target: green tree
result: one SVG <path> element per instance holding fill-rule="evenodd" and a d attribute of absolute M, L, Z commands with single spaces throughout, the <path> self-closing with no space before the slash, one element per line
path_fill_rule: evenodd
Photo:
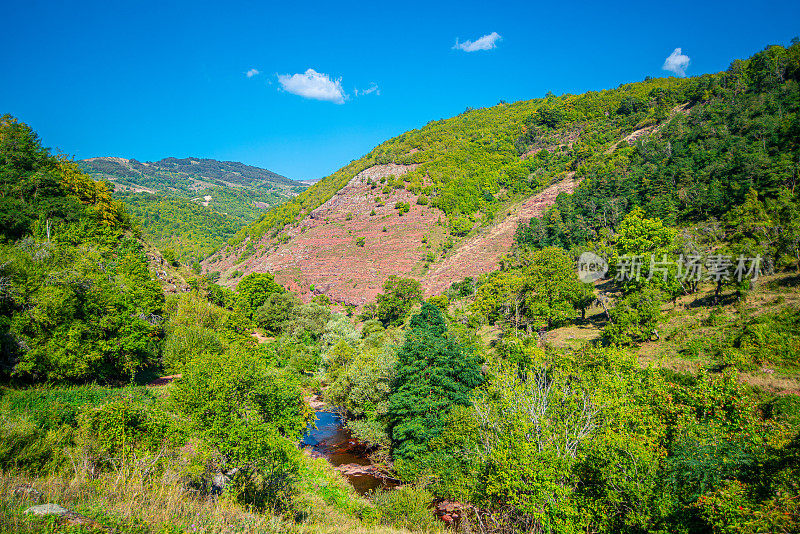
<path fill-rule="evenodd" d="M 585 303 L 590 292 L 578 278 L 574 263 L 563 249 L 556 247 L 548 247 L 533 254 L 531 265 L 524 269 L 525 284 L 524 289 L 527 314 L 536 327 L 545 325 L 548 329 L 574 319 L 575 309 L 579 307 L 585 308 Z"/>
<path fill-rule="evenodd" d="M 237 296 L 236 307 L 240 311 L 247 317 L 252 319 L 257 309 L 263 305 L 271 294 L 281 293 L 285 290 L 274 281 L 274 276 L 270 273 L 251 273 L 243 278 L 237 285 Z"/>
<path fill-rule="evenodd" d="M 616 345 L 630 345 L 651 340 L 654 336 L 658 336 L 657 327 L 663 316 L 661 309 L 663 302 L 663 294 L 656 289 L 647 288 L 623 297 L 610 312 L 610 321 L 604 329 L 603 338 L 605 342 Z"/>
<path fill-rule="evenodd" d="M 383 293 L 378 295 L 376 299 L 377 309 L 376 316 L 385 326 L 399 324 L 406 316 L 414 304 L 420 302 L 422 297 L 422 292 L 420 284 L 417 280 L 397 277 L 396 275 L 392 275 L 384 282 L 383 289 Z"/>
<path fill-rule="evenodd" d="M 424 303 L 420 312 L 412 317 L 406 340 L 397 356 L 397 368 L 390 398 L 388 415 L 394 456 L 409 462 L 427 450 L 429 441 L 440 433 L 443 421 L 453 405 L 470 406 L 469 394 L 483 381 L 478 356 L 448 337 L 446 324 L 440 310 L 430 303 Z"/>
<path fill-rule="evenodd" d="M 256 311 L 254 315 L 254 319 L 257 324 L 274 334 L 279 333 L 283 324 L 292 318 L 294 308 L 301 305 L 300 301 L 294 293 L 288 292 L 283 293 L 270 293 L 264 303 Z"/>

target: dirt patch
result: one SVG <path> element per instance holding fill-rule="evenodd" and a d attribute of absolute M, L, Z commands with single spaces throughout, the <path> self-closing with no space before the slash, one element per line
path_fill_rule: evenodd
<path fill-rule="evenodd" d="M 535 217 L 540 217 L 548 207 L 552 205 L 559 193 L 572 193 L 577 184 L 573 179 L 574 173 L 569 173 L 565 179 L 549 187 L 543 191 L 513 206 L 501 222 L 468 239 L 440 263 L 431 268 L 422 281 L 426 295 L 434 295 L 443 292 L 454 282 L 497 270 L 500 261 L 512 247 L 515 233 L 520 222 L 526 222 Z"/>

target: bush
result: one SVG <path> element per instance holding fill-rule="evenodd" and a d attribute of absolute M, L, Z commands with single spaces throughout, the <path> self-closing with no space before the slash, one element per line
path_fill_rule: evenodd
<path fill-rule="evenodd" d="M 304 400 L 297 376 L 287 372 L 269 368 L 263 358 L 246 350 L 231 350 L 219 355 L 207 355 L 194 359 L 174 387 L 173 396 L 175 406 L 188 417 L 195 431 L 220 454 L 229 473 L 234 473 L 230 490 L 235 498 L 261 508 L 267 507 L 281 509 L 288 505 L 299 463 L 299 452 L 294 443 L 301 438 L 312 414 Z"/>
<path fill-rule="evenodd" d="M 72 464 L 79 457 L 78 445 L 98 450 L 97 442 L 99 438 L 109 439 L 110 434 L 99 435 L 95 432 L 79 432 L 79 420 L 86 414 L 109 404 L 135 406 L 151 415 L 157 413 L 150 407 L 157 401 L 152 392 L 145 387 L 107 388 L 90 386 L 59 389 L 0 390 L 0 468 L 38 474 L 65 472 L 77 467 Z M 97 462 L 97 457 L 86 459 Z"/>
<path fill-rule="evenodd" d="M 398 201 L 400 202 L 396 202 L 394 207 L 398 210 L 398 215 L 401 216 L 406 213 L 410 212 L 410 204 L 406 202 L 402 202 Z"/>
<path fill-rule="evenodd" d="M 465 217 L 460 217 L 453 219 L 450 223 L 450 233 L 455 236 L 464 236 L 468 234 L 472 228 L 473 223 L 469 219 Z"/>
<path fill-rule="evenodd" d="M 435 532 L 442 530 L 441 524 L 432 512 L 430 505 L 434 501 L 434 496 L 421 487 L 407 485 L 393 490 L 380 490 L 372 491 L 369 495 L 370 500 L 374 503 L 380 521 L 385 524 L 414 531 Z"/>

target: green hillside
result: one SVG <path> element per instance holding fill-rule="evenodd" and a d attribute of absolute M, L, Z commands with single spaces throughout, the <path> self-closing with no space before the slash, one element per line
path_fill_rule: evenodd
<path fill-rule="evenodd" d="M 528 195 L 557 179 L 565 172 L 576 171 L 580 177 L 592 163 L 611 160 L 604 152 L 609 145 L 637 129 L 660 123 L 669 117 L 674 106 L 701 97 L 704 84 L 714 75 L 700 78 L 678 79 L 654 79 L 622 86 L 616 89 L 577 95 L 548 96 L 543 99 L 500 104 L 490 108 L 468 110 L 453 118 L 430 122 L 421 129 L 409 131 L 378 146 L 368 154 L 320 181 L 295 198 L 269 211 L 257 222 L 242 231 L 236 239 L 256 238 L 270 231 L 274 233 L 322 204 L 359 172 L 373 165 L 387 163 L 420 165 L 393 183 L 381 184 L 388 187 L 402 187 L 431 196 L 431 204 L 440 208 L 453 219 L 482 217 L 484 221 L 491 221 L 501 200 Z"/>
<path fill-rule="evenodd" d="M 141 223 L 142 234 L 157 247 L 173 250 L 182 261 L 189 263 L 202 260 L 217 249 L 241 228 L 261 217 L 265 209 L 275 206 L 305 189 L 304 185 L 270 171 L 236 162 L 194 158 L 167 158 L 154 162 L 140 162 L 134 159 L 99 157 L 78 162 L 82 170 L 95 179 L 113 184 L 115 197 L 125 202 L 131 212 Z"/>
<path fill-rule="evenodd" d="M 187 264 L 203 260 L 226 243 L 242 226 L 241 220 L 184 198 L 133 192 L 117 192 L 114 196 L 124 203 L 137 222 L 143 236 L 151 243 L 161 250 L 171 250 L 177 259 Z"/>

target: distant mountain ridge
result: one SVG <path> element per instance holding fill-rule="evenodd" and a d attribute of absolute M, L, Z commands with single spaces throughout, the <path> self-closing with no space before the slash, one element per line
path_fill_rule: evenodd
<path fill-rule="evenodd" d="M 124 202 L 132 214 L 140 221 L 143 234 L 158 247 L 172 249 L 178 258 L 188 262 L 199 260 L 218 248 L 242 227 L 259 219 L 265 211 L 295 196 L 306 189 L 306 185 L 266 169 L 235 162 L 193 157 L 185 158 L 168 157 L 154 162 L 146 162 L 118 157 L 97 157 L 78 161 L 80 167 L 94 179 L 113 184 L 114 196 Z"/>
<path fill-rule="evenodd" d="M 96 157 L 82 160 L 78 163 L 89 174 L 112 181 L 131 182 L 138 185 L 145 185 L 144 182 L 162 181 L 167 184 L 171 182 L 178 186 L 187 181 L 201 189 L 210 186 L 269 188 L 283 189 L 297 187 L 303 187 L 301 183 L 266 169 L 231 161 L 221 161 L 205 158 L 181 158 L 169 157 L 153 162 L 141 162 L 137 160 L 118 157 Z"/>

